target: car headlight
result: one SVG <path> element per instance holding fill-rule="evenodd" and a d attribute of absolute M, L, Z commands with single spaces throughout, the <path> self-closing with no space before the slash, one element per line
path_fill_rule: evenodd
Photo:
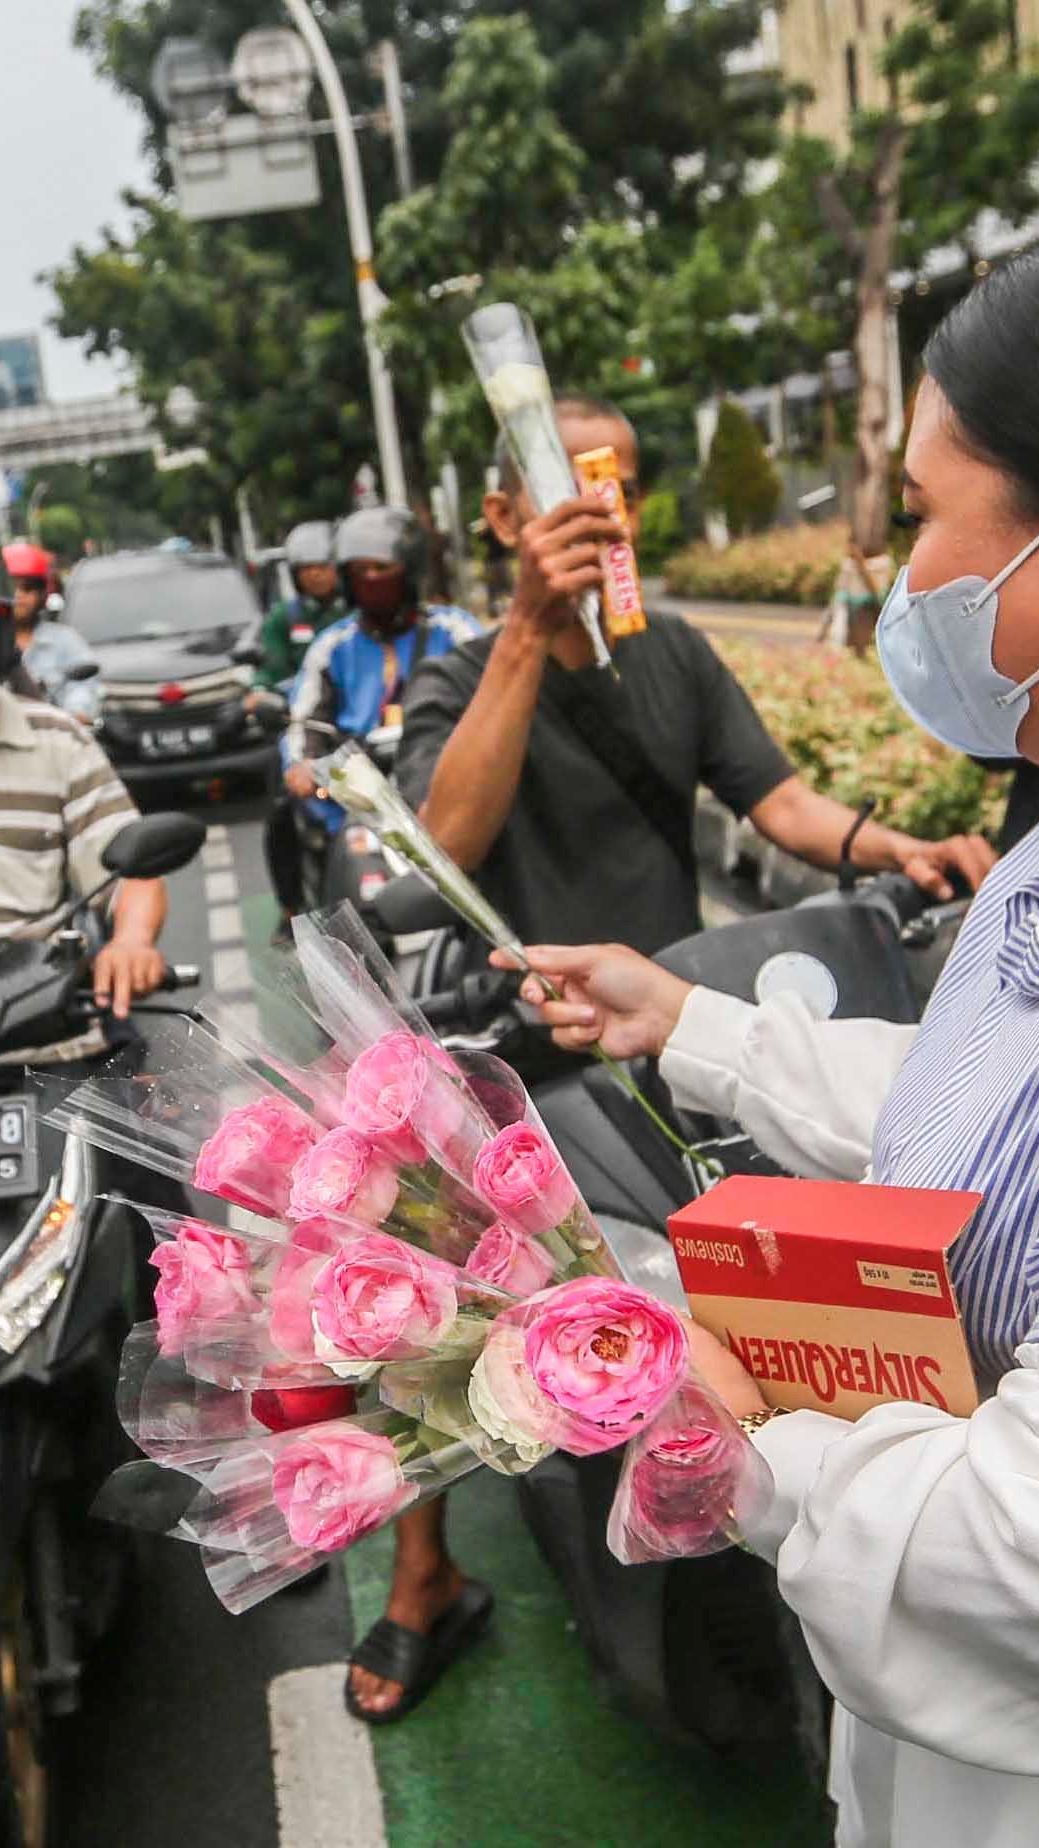
<path fill-rule="evenodd" d="M 95 1163 L 89 1147 L 74 1136 L 68 1136 L 60 1175 L 53 1177 L 25 1226 L 0 1258 L 0 1351 L 11 1357 L 43 1323 L 64 1288 L 85 1237 L 95 1190 Z"/>

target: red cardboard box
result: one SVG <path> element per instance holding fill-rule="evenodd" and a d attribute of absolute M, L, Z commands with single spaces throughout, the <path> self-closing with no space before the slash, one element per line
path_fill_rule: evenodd
<path fill-rule="evenodd" d="M 811 1407 L 853 1420 L 879 1402 L 912 1399 L 964 1416 L 977 1406 L 976 1385 L 948 1269 L 948 1253 L 981 1204 L 981 1194 L 777 1178 L 735 1176 L 672 1216 L 668 1228 L 692 1315 L 730 1347 L 756 1379 L 768 1403 L 795 1409 Z"/>

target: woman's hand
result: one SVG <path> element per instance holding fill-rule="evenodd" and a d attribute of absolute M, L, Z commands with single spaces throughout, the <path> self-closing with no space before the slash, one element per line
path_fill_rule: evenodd
<path fill-rule="evenodd" d="M 537 1007 L 557 1046 L 580 1053 L 598 1041 L 611 1057 L 625 1059 L 644 1054 L 659 1056 L 676 1025 L 691 986 L 626 946 L 612 944 L 581 947 L 538 946 L 524 950 L 531 969 L 547 977 L 562 994 L 562 1000 L 547 1000 L 539 980 L 529 976 L 521 989 L 523 999 Z M 501 969 L 516 966 L 508 951 L 495 951 L 490 960 Z"/>
<path fill-rule="evenodd" d="M 756 1383 L 733 1352 L 705 1328 L 693 1323 L 690 1333 L 690 1353 L 695 1373 L 717 1396 L 735 1418 L 739 1419 L 767 1409 L 767 1405 Z"/>

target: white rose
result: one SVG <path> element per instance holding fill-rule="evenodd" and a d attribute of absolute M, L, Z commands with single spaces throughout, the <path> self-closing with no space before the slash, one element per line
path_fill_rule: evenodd
<path fill-rule="evenodd" d="M 502 365 L 485 381 L 485 392 L 492 409 L 500 419 L 506 419 L 525 406 L 550 401 L 551 394 L 547 376 L 542 366 L 513 360 Z"/>
<path fill-rule="evenodd" d="M 474 1419 L 490 1437 L 502 1440 L 513 1446 L 522 1462 L 530 1468 L 549 1454 L 552 1446 L 532 1439 L 527 1432 L 507 1416 L 494 1396 L 488 1383 L 486 1357 L 484 1352 L 476 1362 L 471 1374 L 468 1386 L 468 1403 Z"/>
<path fill-rule="evenodd" d="M 312 1324 L 314 1339 L 315 1356 L 340 1380 L 362 1383 L 370 1379 L 379 1371 L 381 1363 L 345 1359 L 340 1351 L 318 1327 L 316 1313 L 312 1313 Z"/>

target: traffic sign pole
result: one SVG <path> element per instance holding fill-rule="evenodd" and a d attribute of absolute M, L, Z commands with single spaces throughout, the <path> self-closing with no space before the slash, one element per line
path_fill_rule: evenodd
<path fill-rule="evenodd" d="M 374 331 L 387 301 L 375 278 L 371 235 L 361 167 L 353 124 L 342 81 L 326 39 L 307 0 L 284 0 L 284 4 L 309 51 L 324 95 L 338 150 L 349 234 L 368 363 L 373 413 L 384 496 L 390 504 L 407 505 L 407 491 L 398 429 L 392 378 Z"/>

